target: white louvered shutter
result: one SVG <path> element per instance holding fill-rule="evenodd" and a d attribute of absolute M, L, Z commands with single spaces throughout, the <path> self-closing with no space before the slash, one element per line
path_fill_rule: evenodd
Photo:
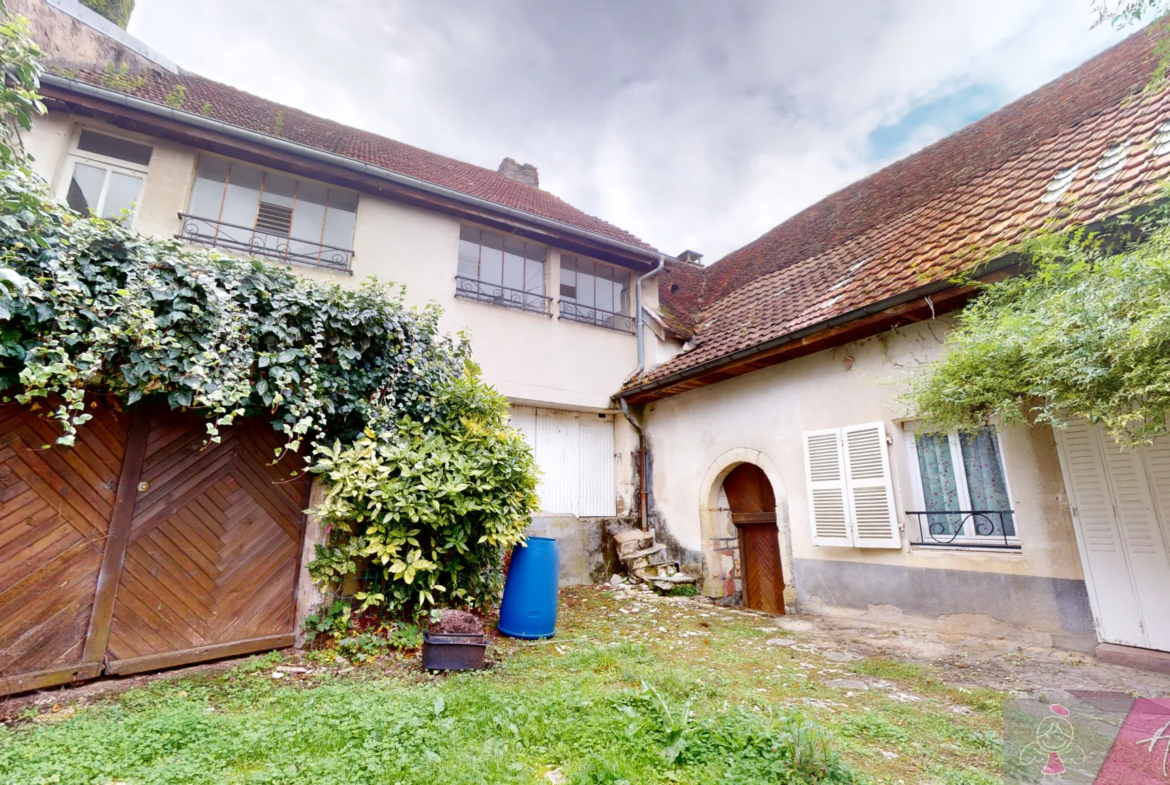
<path fill-rule="evenodd" d="M 1126 553 L 1126 546 L 1114 504 L 1103 446 L 1096 429 L 1081 419 L 1057 431 L 1062 448 L 1063 468 L 1073 514 L 1081 536 L 1082 554 L 1094 599 L 1093 603 L 1099 634 L 1103 641 L 1134 646 L 1145 646 L 1141 611 L 1134 588 Z"/>
<path fill-rule="evenodd" d="M 884 422 L 842 428 L 850 515 L 855 547 L 882 548 L 896 549 L 901 547 L 900 529 L 895 505 Z"/>
<path fill-rule="evenodd" d="M 842 452 L 842 438 L 840 428 L 820 431 L 805 432 L 804 437 L 806 475 L 809 498 L 809 509 L 813 544 L 823 546 L 850 547 L 854 544 L 849 516 L 844 462 Z"/>

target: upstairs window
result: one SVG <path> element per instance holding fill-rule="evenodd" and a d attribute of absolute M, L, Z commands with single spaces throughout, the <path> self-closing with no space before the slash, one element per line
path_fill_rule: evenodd
<path fill-rule="evenodd" d="M 585 258 L 562 254 L 560 268 L 560 292 L 559 313 L 561 319 L 589 324 L 629 333 L 635 332 L 636 323 L 632 314 L 631 281 L 630 271 Z"/>
<path fill-rule="evenodd" d="M 545 296 L 545 247 L 517 237 L 503 235 L 473 227 L 465 226 L 461 228 L 455 296 L 465 299 L 539 313 L 548 313 L 550 298 Z"/>
<path fill-rule="evenodd" d="M 82 215 L 91 215 L 109 219 L 119 218 L 126 212 L 132 221 L 140 198 L 152 153 L 151 145 L 105 134 L 82 128 L 68 157 L 67 181 L 64 196 L 69 206 Z"/>
<path fill-rule="evenodd" d="M 278 260 L 345 271 L 350 270 L 357 203 L 357 193 L 299 180 L 205 155 L 200 160 L 188 213 L 182 214 L 183 224 L 180 238 L 195 243 Z"/>
<path fill-rule="evenodd" d="M 921 546 L 983 547 L 1018 549 L 1019 545 L 999 437 L 994 428 L 987 427 L 971 432 L 929 433 L 912 432 L 910 459 L 916 508 L 909 513 L 917 518 Z M 906 425 L 913 432 L 915 423 Z"/>

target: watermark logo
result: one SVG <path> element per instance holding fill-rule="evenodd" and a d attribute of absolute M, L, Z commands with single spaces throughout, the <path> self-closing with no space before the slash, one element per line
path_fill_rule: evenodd
<path fill-rule="evenodd" d="M 1005 707 L 1005 783 L 1082 783 L 1089 785 L 1170 785 L 1170 699 L 1145 699 L 1122 693 L 1072 690 L 1058 694 L 1018 699 Z"/>
<path fill-rule="evenodd" d="M 1075 742 L 1075 728 L 1068 718 L 1071 713 L 1066 707 L 1053 703 L 1050 708 L 1053 715 L 1040 720 L 1035 733 L 1035 741 L 1020 750 L 1020 761 L 1025 766 L 1041 761 L 1045 764 L 1039 773 L 1046 776 L 1061 775 L 1066 771 L 1066 761 L 1077 766 L 1085 761 L 1085 753 Z"/>

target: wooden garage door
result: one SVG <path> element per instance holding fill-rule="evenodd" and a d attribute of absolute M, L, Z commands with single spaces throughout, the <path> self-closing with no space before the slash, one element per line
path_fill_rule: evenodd
<path fill-rule="evenodd" d="M 94 417 L 81 431 L 73 449 L 48 448 L 61 434 L 59 427 L 38 415 L 48 412 L 47 405 L 32 411 L 16 404 L 0 406 L 0 695 L 98 674 L 101 656 L 82 662 L 88 627 L 126 441 L 125 418 L 95 399 L 86 409 Z"/>
<path fill-rule="evenodd" d="M 38 412 L 14 405 L 0 408 L 0 695 L 110 673 L 128 673 L 290 645 L 293 639 L 296 583 L 309 481 L 296 455 L 271 466 L 279 438 L 264 421 L 244 420 L 224 432 L 222 443 L 203 446 L 207 425 L 199 418 L 158 409 L 125 415 L 98 399 L 86 403 L 93 419 L 81 428 L 75 448 L 51 447 L 60 432 Z"/>
<path fill-rule="evenodd" d="M 226 655 L 292 645 L 295 590 L 302 529 L 302 511 L 308 502 L 308 483 L 304 473 L 293 481 L 289 475 L 295 456 L 287 456 L 276 466 L 271 465 L 279 438 L 264 422 L 244 421 L 224 432 L 221 444 L 203 445 L 207 426 L 196 417 L 168 415 L 152 419 L 135 502 L 109 639 L 107 672 L 130 673 Z"/>

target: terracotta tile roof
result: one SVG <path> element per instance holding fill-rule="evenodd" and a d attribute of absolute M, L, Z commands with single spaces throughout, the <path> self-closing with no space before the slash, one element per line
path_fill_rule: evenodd
<path fill-rule="evenodd" d="M 1054 222 L 1082 225 L 1114 215 L 1161 192 L 1160 180 L 1170 175 L 1170 130 L 1163 150 L 1157 147 L 1159 129 L 1170 120 L 1170 90 L 1143 92 L 1151 71 L 1151 39 L 1142 31 L 1065 76 L 958 133 L 822 201 L 701 272 L 667 268 L 660 290 L 664 305 L 678 320 L 695 324 L 694 347 L 631 383 L 630 388 L 649 384 L 961 272 L 999 244 L 1016 242 Z M 1041 201 L 1057 173 L 1079 164 L 1066 192 L 1056 202 Z M 1130 143 L 1117 170 L 1097 178 L 1103 153 L 1125 140 Z"/>
<path fill-rule="evenodd" d="M 180 110 L 203 115 L 225 123 L 373 165 L 466 194 L 592 232 L 651 251 L 652 247 L 635 236 L 603 220 L 587 214 L 548 192 L 507 179 L 494 171 L 443 156 L 285 106 L 188 72 L 177 74 L 152 71 L 136 87 L 122 79 L 118 89 L 136 97 L 162 105 L 177 100 L 176 86 L 182 85 L 185 89 Z M 110 78 L 100 72 L 71 70 L 60 74 L 97 86 L 110 86 Z"/>

